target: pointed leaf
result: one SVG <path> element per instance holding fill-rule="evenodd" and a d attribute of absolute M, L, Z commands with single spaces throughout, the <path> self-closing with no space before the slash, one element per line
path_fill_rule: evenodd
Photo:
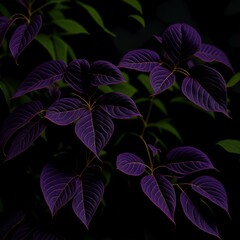
<path fill-rule="evenodd" d="M 210 44 L 201 44 L 201 46 L 200 48 L 194 55 L 203 61 L 208 62 L 219 62 L 223 64 L 229 68 L 234 72 L 233 68 L 228 58 L 224 52 L 215 46 L 214 46 Z"/>
<path fill-rule="evenodd" d="M 171 163 L 167 163 L 165 166 L 170 170 L 177 174 L 184 175 L 192 174 L 192 173 L 200 171 L 207 169 L 215 169 L 207 155 L 200 150 L 196 148 L 189 146 L 180 146 L 182 147 L 177 147 L 170 150 L 167 154 L 165 158 L 166 161 Z"/>
<path fill-rule="evenodd" d="M 158 174 L 159 175 L 148 175 L 143 177 L 141 181 L 141 187 L 143 191 L 150 200 L 175 224 L 174 220 L 174 216 L 176 205 L 176 197 L 174 188 L 170 181 L 162 175 Z"/>
<path fill-rule="evenodd" d="M 227 152 L 231 153 L 240 154 L 240 140 L 232 139 L 224 139 L 226 140 L 222 140 L 216 143 L 217 144 L 227 151 Z"/>
<path fill-rule="evenodd" d="M 239 72 L 235 74 L 229 79 L 229 81 L 227 83 L 227 87 L 232 87 L 239 83 L 240 79 L 240 72 Z"/>
<path fill-rule="evenodd" d="M 81 117 L 78 121 L 75 126 L 75 132 L 78 137 L 86 146 L 88 148 L 96 155 L 98 155 L 101 150 L 105 147 L 112 135 L 114 130 L 114 125 L 110 117 L 103 113 L 100 109 L 96 108 L 91 111 L 86 109 L 85 111 L 84 109 Z"/>
<path fill-rule="evenodd" d="M 130 51 L 123 56 L 118 65 L 119 68 L 124 68 L 136 70 L 142 72 L 150 72 L 154 67 L 159 65 L 160 61 L 160 59 L 159 55 L 155 52 L 151 50 L 145 49 L 137 49 L 139 50 L 134 50 Z"/>
<path fill-rule="evenodd" d="M 116 162 L 116 165 L 117 169 L 124 173 L 128 175 L 137 176 L 141 175 L 145 170 L 145 166 L 144 162 L 141 158 L 134 154 L 125 152 L 127 153 L 122 153 L 118 155 Z"/>
<path fill-rule="evenodd" d="M 191 76 L 184 78 L 181 88 L 184 95 L 191 101 L 195 104 L 207 111 L 220 112 L 224 114 L 229 117 L 227 110 L 227 96 L 226 83 L 222 76 L 219 72 L 214 69 L 204 65 L 199 65 L 191 68 Z"/>
<path fill-rule="evenodd" d="M 83 110 L 83 108 L 82 104 L 80 100 L 76 98 L 63 98 L 54 102 L 48 109 L 45 116 L 48 119 L 58 125 L 67 125 L 73 122 L 79 118 L 80 117 Z"/>
<path fill-rule="evenodd" d="M 173 85 L 176 79 L 176 78 L 173 71 L 171 71 L 161 66 L 157 66 L 153 68 L 150 73 L 150 79 L 151 87 L 153 88 L 154 92 L 154 94 L 158 94 L 164 91 Z"/>
<path fill-rule="evenodd" d="M 198 209 L 187 195 L 185 192 L 182 192 L 180 196 L 180 200 L 184 213 L 189 220 L 197 227 L 203 231 L 207 233 L 217 237 L 220 239 L 218 231 L 216 224 L 208 222 L 202 215 L 202 211 L 199 211 Z"/>
<path fill-rule="evenodd" d="M 91 176 L 86 176 L 81 179 L 78 179 L 78 190 L 77 188 L 78 193 L 77 194 L 74 198 L 72 202 L 72 207 L 75 213 L 78 217 L 83 223 L 86 227 L 88 229 L 91 221 L 99 205 L 102 200 L 104 192 L 104 185 L 102 181 Z"/>
<path fill-rule="evenodd" d="M 46 34 L 39 34 L 36 36 L 36 40 L 47 50 L 50 55 L 52 59 L 52 60 L 56 60 L 56 56 L 53 42 L 50 36 Z M 62 59 L 61 57 L 60 59 Z"/>
<path fill-rule="evenodd" d="M 42 19 L 41 15 L 36 15 L 34 16 L 33 16 L 30 22 L 30 23 L 23 24 L 17 27 L 12 36 L 9 43 L 9 47 L 12 54 L 16 61 L 18 57 L 23 51 L 31 42 L 36 36 L 40 30 L 42 26 Z"/>
<path fill-rule="evenodd" d="M 107 61 L 101 60 L 100 60 L 93 62 L 91 65 L 91 84 L 94 86 L 99 86 L 106 85 L 117 84 L 123 82 L 125 82 L 125 80 L 122 75 L 121 71 L 113 64 Z"/>
<path fill-rule="evenodd" d="M 39 66 L 30 73 L 25 80 L 21 83 L 16 92 L 13 98 L 19 97 L 29 92 L 37 90 L 48 87 L 49 86 L 54 82 L 58 80 L 62 79 L 66 69 L 66 64 L 64 61 L 60 60 L 51 60 L 49 61 L 44 63 Z"/>
<path fill-rule="evenodd" d="M 142 11 L 142 7 L 139 1 L 137 0 L 121 0 L 124 2 L 128 4 L 138 11 L 138 12 L 142 14 L 143 12 Z"/>
<path fill-rule="evenodd" d="M 157 152 L 161 152 L 161 150 L 157 148 L 153 145 L 152 144 L 148 144 L 148 146 L 152 153 L 152 156 L 154 157 L 159 153 Z"/>
<path fill-rule="evenodd" d="M 134 15 L 129 15 L 129 18 L 133 18 L 134 19 L 141 24 L 142 27 L 145 28 L 145 21 L 143 17 L 139 15 L 133 14 Z"/>
<path fill-rule="evenodd" d="M 228 207 L 228 201 L 226 192 L 224 186 L 216 179 L 212 177 L 208 176 L 200 176 L 192 181 L 191 184 L 193 190 L 205 197 L 212 202 L 220 207 L 224 210 L 229 214 Z"/>
<path fill-rule="evenodd" d="M 49 163 L 44 166 L 44 167 L 41 173 L 40 178 L 40 184 L 43 195 L 46 202 L 50 210 L 52 215 L 55 215 L 58 211 L 60 209 L 70 201 L 76 193 L 77 189 L 76 184 L 77 179 L 77 175 L 76 174 L 70 173 L 62 169 L 61 169 L 54 164 L 50 163 Z"/>
<path fill-rule="evenodd" d="M 21 5 L 27 9 L 29 8 L 29 4 L 28 0 L 18 0 L 18 1 Z"/>
<path fill-rule="evenodd" d="M 112 92 L 103 95 L 99 98 L 97 103 L 102 106 L 100 107 L 113 118 L 122 119 L 126 119 L 138 116 L 141 116 L 140 112 L 139 112 L 135 103 L 131 98 L 126 95 L 121 93 Z"/>
<path fill-rule="evenodd" d="M 199 34 L 194 28 L 187 24 L 181 23 L 177 23 L 169 26 L 164 32 L 162 38 L 162 43 L 166 52 L 167 52 L 169 58 L 172 62 L 176 64 L 179 62 L 187 59 L 193 55 L 199 50 L 201 43 L 201 38 Z"/>

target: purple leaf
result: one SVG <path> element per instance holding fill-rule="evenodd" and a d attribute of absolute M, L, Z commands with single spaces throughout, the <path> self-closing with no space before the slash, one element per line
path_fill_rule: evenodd
<path fill-rule="evenodd" d="M 4 16 L 1 16 L 0 19 L 0 46 L 1 46 L 4 39 L 8 30 L 14 22 L 16 19 L 17 18 L 13 18 L 9 19 Z"/>
<path fill-rule="evenodd" d="M 174 188 L 170 181 L 162 175 L 158 174 L 159 175 L 148 175 L 143 177 L 141 181 L 141 187 L 143 191 L 150 200 L 175 224 L 174 217 L 175 210 L 176 206 L 176 197 Z"/>
<path fill-rule="evenodd" d="M 178 24 L 173 24 L 168 27 L 164 32 L 162 38 L 162 43 L 167 54 L 170 60 L 175 64 L 179 62 L 187 59 L 193 55 L 199 50 L 201 43 L 201 38 L 198 32 L 192 27 L 186 24 L 180 23 L 182 24 L 176 23 Z"/>
<path fill-rule="evenodd" d="M 77 59 L 75 60 L 74 60 L 68 64 L 67 70 L 64 76 L 64 81 L 66 81 L 72 88 L 74 90 L 80 93 L 84 93 L 86 91 L 84 90 L 87 78 L 90 71 L 90 65 L 88 61 L 83 59 Z"/>
<path fill-rule="evenodd" d="M 162 44 L 162 42 L 163 40 L 161 36 L 154 35 L 154 36 L 158 42 Z"/>
<path fill-rule="evenodd" d="M 165 165 L 166 167 L 167 168 L 177 174 L 184 175 L 192 174 L 192 173 L 200 171 L 207 169 L 215 169 L 207 155 L 200 150 L 196 148 L 188 146 L 182 146 L 180 147 L 176 147 L 169 151 L 165 158 L 166 161 L 170 162 Z"/>
<path fill-rule="evenodd" d="M 234 72 L 233 68 L 228 58 L 225 53 L 221 50 L 217 48 L 217 47 L 210 44 L 201 44 L 201 46 L 199 50 L 193 55 L 195 56 L 203 61 L 208 62 L 219 62 L 223 64 L 229 68 Z"/>
<path fill-rule="evenodd" d="M 45 117 L 54 123 L 58 125 L 67 125 L 73 122 L 79 118 L 80 117 L 83 110 L 83 108 L 82 104 L 80 100 L 76 98 L 63 98 L 54 102 L 48 109 L 46 113 Z"/>
<path fill-rule="evenodd" d="M 18 1 L 21 5 L 27 9 L 29 8 L 29 4 L 28 0 L 18 0 Z"/>
<path fill-rule="evenodd" d="M 75 126 L 75 132 L 78 137 L 85 145 L 88 149 L 90 149 L 96 156 L 103 149 L 111 137 L 113 133 L 114 129 L 114 125 L 110 117 L 100 111 L 100 109 L 96 108 L 92 110 L 92 111 L 87 109 L 83 111 L 81 118 L 78 120 Z"/>
<path fill-rule="evenodd" d="M 87 176 L 80 179 L 78 179 L 78 188 L 77 190 L 78 192 L 74 198 L 72 202 L 72 207 L 75 213 L 78 217 L 83 223 L 86 227 L 88 229 L 91 221 L 103 197 L 104 193 L 104 185 L 102 181 L 93 177 Z"/>
<path fill-rule="evenodd" d="M 122 153 L 118 155 L 116 163 L 117 169 L 124 173 L 128 175 L 137 176 L 141 175 L 145 170 L 145 166 L 144 162 L 141 158 L 134 154 L 125 152 L 127 153 Z"/>
<path fill-rule="evenodd" d="M 141 116 L 140 112 L 139 112 L 135 103 L 131 98 L 124 94 L 123 93 L 111 92 L 112 93 L 107 93 L 101 96 L 100 97 L 97 102 L 105 112 L 109 114 L 112 118 L 122 119 L 126 119 L 138 116 Z"/>
<path fill-rule="evenodd" d="M 61 79 L 63 76 L 65 72 L 66 68 L 66 64 L 64 61 L 60 60 L 51 60 L 49 61 L 44 63 L 39 66 L 30 73 L 25 80 L 21 83 L 16 92 L 13 98 L 19 97 L 29 92 L 40 89 L 45 88 L 49 86 L 54 82 Z"/>
<path fill-rule="evenodd" d="M 153 157 L 155 157 L 159 151 L 160 153 L 161 151 L 161 150 L 150 144 L 148 144 L 148 146 L 152 153 Z"/>
<path fill-rule="evenodd" d="M 161 66 L 155 66 L 150 73 L 150 82 L 151 86 L 153 89 L 155 94 L 158 94 L 164 91 L 173 85 L 176 79 L 176 78 L 173 71 L 171 71 Z"/>
<path fill-rule="evenodd" d="M 28 222 L 26 223 L 24 223 L 17 227 L 17 228 L 14 232 L 11 237 L 11 239 L 26 240 L 32 240 L 34 228 L 33 224 L 32 224 Z"/>
<path fill-rule="evenodd" d="M 12 36 L 9 43 L 9 47 L 12 54 L 15 59 L 16 60 L 23 51 L 31 42 L 36 36 L 40 30 L 42 26 L 42 19 L 41 15 L 37 15 L 33 16 L 30 22 L 31 23 L 26 23 L 21 25 L 17 27 Z"/>
<path fill-rule="evenodd" d="M 13 140 L 9 149 L 7 153 L 5 161 L 9 160 L 15 157 L 23 152 L 30 147 L 33 143 L 41 134 L 45 129 L 47 125 L 46 126 L 46 122 L 41 120 L 39 121 L 30 123 L 22 129 L 20 131 Z"/>
<path fill-rule="evenodd" d="M 228 202 L 227 195 L 225 189 L 221 183 L 216 179 L 212 177 L 208 176 L 200 176 L 192 181 L 192 189 L 198 193 L 205 197 L 215 204 L 222 208 L 223 209 L 229 214 L 228 207 Z"/>
<path fill-rule="evenodd" d="M 33 238 L 31 239 L 38 240 L 60 240 L 60 238 L 54 233 L 53 233 L 50 231 L 45 230 L 45 231 L 41 229 L 39 230 L 35 230 L 33 233 Z"/>
<path fill-rule="evenodd" d="M 120 83 L 125 82 L 120 70 L 113 64 L 109 62 L 101 60 L 97 61 L 96 61 L 91 64 L 91 68 L 90 81 L 93 86 L 97 86 L 108 85 L 116 84 Z"/>
<path fill-rule="evenodd" d="M 139 49 L 137 50 L 133 50 L 125 54 L 120 61 L 120 62 L 118 65 L 119 68 L 123 68 L 132 69 L 143 72 L 150 72 L 152 69 L 160 64 L 160 56 L 155 52 L 151 50 L 145 49 Z"/>
<path fill-rule="evenodd" d="M 191 76 L 184 78 L 181 88 L 183 93 L 189 100 L 197 105 L 207 111 L 220 112 L 224 114 L 229 117 L 227 110 L 227 94 L 226 85 L 225 81 L 220 73 L 214 69 L 210 67 L 203 65 L 199 65 L 191 68 Z"/>
<path fill-rule="evenodd" d="M 52 215 L 55 215 L 58 211 L 60 209 L 70 201 L 76 193 L 77 189 L 76 185 L 77 179 L 77 175 L 72 173 L 67 172 L 59 168 L 55 165 L 51 163 L 50 163 L 46 165 L 45 165 L 41 173 L 40 178 L 40 184 L 43 195 L 46 202 L 50 210 Z"/>
<path fill-rule="evenodd" d="M 198 209 L 187 195 L 185 192 L 182 192 L 180 196 L 180 200 L 183 210 L 184 213 L 189 220 L 197 227 L 203 231 L 207 233 L 215 236 L 219 238 L 220 239 L 218 231 L 217 226 L 213 223 L 208 222 L 207 219 L 204 218 L 202 214 L 202 211 L 199 211 Z"/>
<path fill-rule="evenodd" d="M 38 101 L 34 101 L 26 103 L 25 103 L 16 108 L 6 119 L 3 124 L 1 128 L 0 135 L 1 136 L 0 141 L 0 147 L 7 143 L 7 142 L 14 133 L 22 127 L 26 125 L 29 121 L 42 111 L 43 109 L 42 103 Z"/>

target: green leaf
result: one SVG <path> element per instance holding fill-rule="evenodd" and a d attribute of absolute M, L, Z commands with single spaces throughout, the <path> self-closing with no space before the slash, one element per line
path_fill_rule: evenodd
<path fill-rule="evenodd" d="M 131 6 L 135 9 L 142 14 L 143 13 L 141 4 L 140 4 L 138 0 L 121 0 Z"/>
<path fill-rule="evenodd" d="M 57 59 L 56 58 L 54 46 L 54 44 L 52 40 L 49 36 L 50 35 L 42 34 L 38 34 L 36 37 L 36 39 L 48 52 L 53 60 Z"/>
<path fill-rule="evenodd" d="M 115 92 L 121 92 L 129 96 L 130 97 L 132 97 L 137 91 L 138 90 L 129 83 L 127 82 L 123 83 L 122 83 L 111 86 L 112 90 Z"/>
<path fill-rule="evenodd" d="M 110 86 L 104 85 L 102 86 L 98 86 L 98 90 L 99 89 L 104 93 L 106 93 L 113 92 L 113 91 Z"/>
<path fill-rule="evenodd" d="M 12 92 L 9 88 L 5 82 L 1 81 L 0 82 L 0 88 L 3 94 L 7 104 L 8 104 L 8 106 L 10 105 L 10 101 L 12 94 Z"/>
<path fill-rule="evenodd" d="M 237 73 L 232 77 L 230 79 L 227 83 L 227 87 L 232 87 L 237 84 L 240 80 L 240 72 L 238 73 Z"/>
<path fill-rule="evenodd" d="M 64 15 L 61 10 L 55 9 L 52 10 L 47 13 L 51 16 L 51 18 L 56 20 L 57 19 L 64 19 L 65 16 Z"/>
<path fill-rule="evenodd" d="M 145 21 L 142 16 L 138 15 L 129 15 L 129 18 L 133 18 L 134 19 L 141 24 L 144 29 L 145 27 Z"/>
<path fill-rule="evenodd" d="M 10 17 L 12 15 L 10 13 L 4 5 L 5 4 L 1 4 L 0 2 L 0 13 L 1 15 L 6 17 Z"/>
<path fill-rule="evenodd" d="M 162 112 L 166 115 L 167 115 L 167 110 L 162 101 L 158 99 L 154 99 L 153 102 L 154 105 Z"/>
<path fill-rule="evenodd" d="M 222 140 L 216 143 L 218 145 L 225 149 L 227 152 L 232 153 L 240 154 L 240 140 L 230 139 L 224 139 L 226 140 Z"/>
<path fill-rule="evenodd" d="M 149 93 L 152 94 L 153 92 L 153 90 L 150 84 L 149 78 L 147 74 L 142 73 L 138 75 L 137 78 L 144 86 Z"/>
<path fill-rule="evenodd" d="M 68 50 L 68 46 L 66 42 L 60 38 L 56 36 L 52 36 L 54 45 L 55 47 L 55 51 L 56 59 L 60 59 L 66 62 L 67 62 Z"/>
<path fill-rule="evenodd" d="M 114 37 L 116 37 L 116 34 L 115 34 L 106 28 L 102 18 L 98 12 L 91 6 L 78 1 L 77 3 L 83 7 L 91 16 L 96 23 L 107 33 Z"/>

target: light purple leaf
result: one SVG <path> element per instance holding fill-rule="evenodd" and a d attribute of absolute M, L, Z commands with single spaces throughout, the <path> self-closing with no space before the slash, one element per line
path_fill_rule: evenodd
<path fill-rule="evenodd" d="M 214 69 L 210 67 L 203 65 L 198 65 L 191 68 L 191 76 L 184 78 L 181 88 L 183 93 L 189 100 L 197 105 L 207 111 L 220 112 L 224 114 L 228 117 L 227 108 L 227 96 L 226 83 L 224 79 L 220 73 Z"/>
<path fill-rule="evenodd" d="M 44 166 L 44 167 L 41 173 L 40 178 L 40 186 L 45 200 L 50 210 L 52 215 L 54 215 L 64 206 L 71 200 L 76 193 L 77 189 L 76 185 L 77 179 L 77 175 L 73 173 L 68 172 L 61 169 L 54 164 L 50 163 L 49 163 Z"/>
<path fill-rule="evenodd" d="M 214 46 L 210 44 L 201 44 L 199 51 L 198 51 L 193 55 L 195 56 L 203 61 L 208 62 L 219 62 L 223 64 L 229 68 L 234 72 L 233 68 L 226 54 L 221 50 L 215 46 Z"/>
<path fill-rule="evenodd" d="M 119 68 L 124 68 L 136 70 L 142 72 L 150 72 L 152 69 L 160 64 L 160 56 L 155 52 L 151 50 L 145 49 L 137 49 L 139 50 L 134 50 L 130 51 L 123 56 L 118 65 Z"/>
<path fill-rule="evenodd" d="M 104 185 L 102 181 L 93 177 L 87 176 L 80 179 L 78 179 L 78 192 L 76 196 L 74 198 L 72 202 L 72 207 L 75 213 L 78 217 L 83 223 L 86 227 L 88 229 L 91 221 L 99 205 L 102 200 L 104 193 Z"/>
<path fill-rule="evenodd" d="M 0 16 L 0 46 L 1 46 L 4 39 L 8 30 L 14 22 L 17 19 L 15 18 L 11 18 L 9 19 L 4 16 Z"/>
<path fill-rule="evenodd" d="M 41 15 L 37 15 L 33 16 L 29 23 L 26 23 L 21 25 L 17 27 L 12 36 L 9 43 L 9 47 L 13 57 L 14 57 L 15 61 L 23 51 L 32 41 L 36 36 L 40 30 L 42 26 L 42 19 Z"/>
<path fill-rule="evenodd" d="M 63 76 L 65 72 L 67 66 L 65 62 L 61 60 L 51 60 L 49 61 L 44 63 L 39 66 L 31 72 L 30 73 L 25 80 L 21 83 L 16 92 L 13 98 L 19 97 L 29 92 L 37 90 L 48 87 L 49 86 L 56 81 L 62 79 Z"/>
<path fill-rule="evenodd" d="M 165 165 L 168 169 L 177 174 L 183 175 L 187 175 L 200 171 L 207 169 L 215 169 L 212 164 L 210 160 L 206 154 L 200 150 L 196 148 L 189 146 L 180 146 L 182 147 L 177 147 L 170 150 L 167 154 L 165 158 L 165 161 L 170 162 Z"/>
<path fill-rule="evenodd" d="M 63 98 L 54 102 L 48 109 L 46 113 L 45 118 L 49 119 L 49 120 L 58 125 L 67 125 L 73 122 L 79 118 L 80 117 L 83 110 L 82 102 L 79 99 L 75 98 Z"/>
<path fill-rule="evenodd" d="M 194 28 L 187 24 L 181 23 L 177 23 L 169 26 L 164 32 L 162 38 L 162 43 L 167 54 L 170 60 L 175 64 L 176 64 L 181 61 L 185 60 L 192 56 L 199 50 L 201 43 L 201 38 L 199 34 Z"/>
<path fill-rule="evenodd" d="M 75 132 L 78 137 L 85 145 L 88 149 L 89 149 L 97 156 L 100 151 L 105 147 L 112 135 L 114 130 L 114 125 L 110 117 L 105 114 L 101 111 L 101 109 L 96 108 L 92 110 L 85 109 L 87 110 L 83 110 L 82 116 L 81 117 L 77 122 L 75 126 Z"/>
<path fill-rule="evenodd" d="M 155 205 L 175 224 L 174 217 L 176 205 L 176 198 L 175 191 L 173 186 L 169 180 L 163 176 L 159 174 L 155 175 L 148 175 L 143 177 L 141 181 L 141 187 L 143 191 L 146 195 L 151 201 Z"/>
<path fill-rule="evenodd" d="M 107 61 L 99 60 L 100 61 L 96 61 L 91 64 L 90 83 L 94 86 L 99 86 L 116 84 L 120 83 L 125 82 L 125 80 L 122 75 L 120 70 L 113 64 Z"/>
<path fill-rule="evenodd" d="M 217 237 L 217 238 L 221 239 L 219 235 L 217 226 L 213 223 L 204 218 L 202 214 L 202 211 L 199 211 L 198 209 L 187 195 L 185 192 L 182 192 L 180 196 L 180 200 L 183 210 L 184 213 L 189 220 L 197 227 L 203 231 L 207 233 Z"/>
<path fill-rule="evenodd" d="M 191 182 L 192 188 L 195 191 L 208 199 L 212 202 L 217 205 L 223 209 L 229 214 L 228 207 L 228 201 L 226 192 L 224 186 L 216 179 L 212 177 L 208 176 L 201 176 L 195 179 Z"/>
<path fill-rule="evenodd" d="M 150 84 L 154 91 L 154 94 L 158 94 L 164 91 L 173 85 L 176 79 L 174 72 L 161 66 L 157 66 L 153 68 L 150 73 Z"/>
<path fill-rule="evenodd" d="M 116 162 L 116 165 L 117 169 L 124 173 L 128 175 L 137 176 L 138 176 L 144 173 L 145 169 L 145 165 L 143 160 L 135 154 L 129 153 L 125 152 L 127 153 L 122 153 L 118 155 Z"/>
<path fill-rule="evenodd" d="M 9 160 L 15 157 L 23 152 L 29 148 L 33 143 L 41 134 L 45 129 L 47 125 L 46 126 L 46 122 L 41 120 L 34 122 L 29 123 L 29 124 L 20 130 L 20 131 L 13 140 L 9 149 L 6 156 L 5 161 Z"/>
<path fill-rule="evenodd" d="M 122 119 L 126 119 L 134 117 L 141 116 L 141 115 L 135 103 L 131 98 L 126 95 L 122 93 L 112 92 L 101 95 L 97 102 L 105 112 L 109 114 L 112 118 Z"/>
<path fill-rule="evenodd" d="M 17 107 L 6 119 L 1 127 L 0 136 L 1 136 L 0 141 L 0 147 L 1 147 L 6 144 L 8 140 L 12 137 L 14 133 L 22 127 L 26 125 L 30 120 L 40 113 L 43 109 L 42 103 L 39 101 L 33 101 L 31 102 L 25 103 Z"/>
<path fill-rule="evenodd" d="M 68 83 L 72 88 L 74 90 L 80 93 L 84 93 L 85 91 L 86 83 L 88 79 L 88 75 L 90 71 L 90 65 L 88 61 L 84 59 L 77 59 L 72 61 L 68 64 L 68 66 L 66 72 L 64 76 L 64 81 Z"/>

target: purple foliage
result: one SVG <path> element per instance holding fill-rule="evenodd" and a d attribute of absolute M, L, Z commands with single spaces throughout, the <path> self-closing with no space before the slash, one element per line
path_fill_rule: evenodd
<path fill-rule="evenodd" d="M 8 30 L 14 22 L 17 19 L 15 18 L 11 18 L 9 19 L 3 16 L 1 16 L 0 19 L 0 46 L 1 46 L 4 39 Z"/>

